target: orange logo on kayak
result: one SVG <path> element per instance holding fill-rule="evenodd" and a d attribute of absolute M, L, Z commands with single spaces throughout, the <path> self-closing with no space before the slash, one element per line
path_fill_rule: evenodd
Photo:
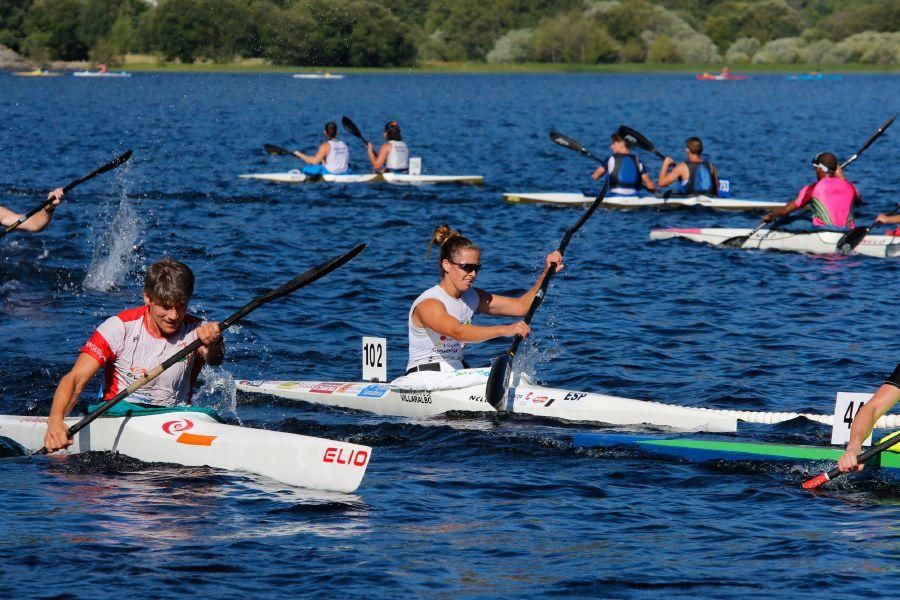
<path fill-rule="evenodd" d="M 169 421 L 163 424 L 161 429 L 170 435 L 180 434 L 175 442 L 188 445 L 205 446 L 211 446 L 213 442 L 218 436 L 211 436 L 195 434 L 185 432 L 194 426 L 193 422 L 187 419 L 177 419 L 179 420 Z"/>

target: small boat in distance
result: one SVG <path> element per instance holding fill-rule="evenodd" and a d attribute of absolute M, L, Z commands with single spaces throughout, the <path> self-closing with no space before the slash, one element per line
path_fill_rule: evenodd
<path fill-rule="evenodd" d="M 317 71 L 315 72 L 294 74 L 292 78 L 303 79 L 327 79 L 332 80 L 344 79 L 345 76 L 342 74 L 333 74 L 329 72 Z"/>
<path fill-rule="evenodd" d="M 107 65 L 101 63 L 99 71 L 77 71 L 73 73 L 73 76 L 78 77 L 112 77 L 116 78 L 131 77 L 130 73 L 122 71 L 116 72 L 108 71 Z"/>
<path fill-rule="evenodd" d="M 748 76 L 742 75 L 734 75 L 730 74 L 728 67 L 723 67 L 721 73 L 717 74 L 713 74 L 706 72 L 696 75 L 696 80 L 711 81 L 735 81 L 748 79 Z"/>
<path fill-rule="evenodd" d="M 52 77 L 59 76 L 60 73 L 38 68 L 32 71 L 23 71 L 13 72 L 13 75 L 19 76 L 34 77 Z"/>

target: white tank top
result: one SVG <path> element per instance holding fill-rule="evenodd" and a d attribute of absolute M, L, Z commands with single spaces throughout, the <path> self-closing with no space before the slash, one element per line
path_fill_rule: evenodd
<path fill-rule="evenodd" d="M 392 140 L 388 142 L 392 148 L 386 159 L 385 167 L 388 169 L 397 170 L 408 170 L 409 166 L 409 149 L 405 142 Z"/>
<path fill-rule="evenodd" d="M 437 284 L 419 295 L 413 303 L 408 318 L 409 358 L 407 369 L 426 363 L 445 363 L 442 370 L 457 369 L 463 368 L 464 349 L 465 343 L 439 334 L 427 328 L 414 326 L 413 311 L 423 300 L 436 299 L 444 305 L 449 315 L 464 324 L 470 324 L 479 304 L 479 296 L 474 288 L 470 288 L 458 299 L 452 297 Z"/>
<path fill-rule="evenodd" d="M 324 161 L 324 168 L 328 170 L 330 174 L 342 174 L 349 170 L 349 149 L 344 141 L 333 139 L 327 142 L 330 146 L 330 150 Z"/>

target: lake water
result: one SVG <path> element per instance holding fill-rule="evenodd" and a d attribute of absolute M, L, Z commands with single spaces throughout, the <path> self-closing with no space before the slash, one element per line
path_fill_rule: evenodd
<path fill-rule="evenodd" d="M 445 221 L 479 242 L 484 254 L 478 286 L 500 293 L 526 289 L 582 209 L 504 204 L 503 191 L 576 191 L 589 186 L 594 163 L 547 140 L 551 128 L 566 133 L 605 156 L 610 132 L 625 122 L 651 138 L 660 150 L 680 157 L 684 138 L 698 134 L 738 197 L 786 201 L 814 177 L 809 160 L 821 150 L 847 157 L 894 111 L 899 79 L 889 75 L 849 75 L 838 81 L 788 81 L 780 76 L 755 76 L 744 82 L 698 82 L 688 75 L 353 75 L 342 81 L 301 81 L 282 75 L 135 75 L 132 79 L 20 78 L 0 73 L 0 204 L 24 211 L 56 188 L 133 147 L 128 164 L 71 192 L 44 235 L 9 235 L 0 248 L 0 413 L 47 415 L 54 388 L 95 326 L 108 316 L 139 303 L 144 268 L 164 254 L 186 261 L 198 276 L 192 311 L 219 320 L 261 292 L 365 240 L 370 247 L 352 263 L 285 300 L 261 308 L 228 332 L 226 364 L 206 372 L 197 403 L 218 407 L 230 422 L 358 442 L 375 447 L 368 474 L 354 495 L 309 493 L 238 474 L 157 465 L 106 455 L 4 460 L 0 468 L 0 595 L 25 597 L 211 596 L 518 597 L 525 595 L 758 597 L 885 595 L 897 574 L 899 485 L 887 477 L 842 481 L 817 496 L 798 489 L 801 481 L 824 465 L 714 464 L 696 466 L 624 452 L 574 450 L 570 438 L 584 428 L 524 418 L 449 417 L 424 423 L 272 402 L 236 405 L 233 379 L 359 379 L 361 335 L 388 337 L 390 375 L 399 376 L 406 363 L 406 316 L 412 299 L 436 281 L 436 257 L 425 252 L 432 227 Z M 756 225 L 755 215 L 683 211 L 598 211 L 570 243 L 565 270 L 554 282 L 536 319 L 528 357 L 534 377 L 548 385 L 694 406 L 830 413 L 837 391 L 873 391 L 896 364 L 896 262 L 859 257 L 836 258 L 722 249 L 647 239 L 652 227 Z M 374 140 L 387 119 L 396 119 L 427 173 L 483 173 L 484 187 L 276 186 L 236 178 L 241 173 L 289 170 L 297 161 L 264 155 L 263 142 L 313 151 L 325 122 L 347 114 Z M 890 131 L 847 171 L 863 195 L 862 223 L 896 203 L 896 131 Z M 827 444 L 831 432 L 820 425 L 793 423 L 745 428 L 744 438 Z M 486 364 L 508 341 L 472 346 L 470 363 Z M 346 137 L 357 165 L 365 161 L 358 140 Z M 642 156 L 655 177 L 660 161 Z"/>

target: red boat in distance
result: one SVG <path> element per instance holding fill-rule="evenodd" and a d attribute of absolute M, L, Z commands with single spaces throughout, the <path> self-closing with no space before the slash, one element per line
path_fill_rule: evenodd
<path fill-rule="evenodd" d="M 733 75 L 729 73 L 729 68 L 724 66 L 720 74 L 713 74 L 706 72 L 696 75 L 696 80 L 711 81 L 735 81 L 748 79 L 748 76 L 742 75 Z"/>

